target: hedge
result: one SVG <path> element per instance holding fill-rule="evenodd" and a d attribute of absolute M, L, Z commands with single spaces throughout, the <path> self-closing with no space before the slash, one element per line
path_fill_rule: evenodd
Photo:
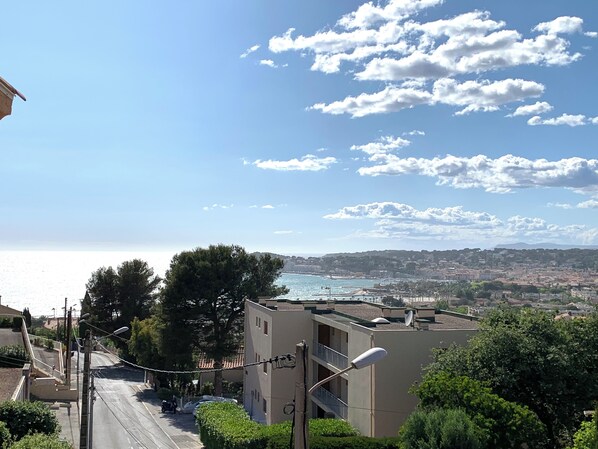
<path fill-rule="evenodd" d="M 8 446 L 11 441 L 12 443 L 12 438 L 9 430 L 6 424 L 2 421 L 0 421 L 0 449 L 4 449 Z"/>
<path fill-rule="evenodd" d="M 51 435 L 35 434 L 26 436 L 11 446 L 10 449 L 72 449 L 72 445 L 65 441 L 58 439 L 58 437 Z"/>
<path fill-rule="evenodd" d="M 56 434 L 61 430 L 55 414 L 44 402 L 28 402 L 6 401 L 0 404 L 0 421 L 3 421 L 14 439 L 18 440 L 29 434 L 42 433 L 50 435 Z"/>
<path fill-rule="evenodd" d="M 197 415 L 197 422 L 200 432 L 201 440 L 206 449 L 287 449 L 291 436 L 291 421 L 267 426 L 252 421 L 243 408 L 238 405 L 229 403 L 211 403 L 200 406 Z M 358 436 L 358 432 L 345 421 L 332 419 L 311 419 L 309 423 L 310 445 L 311 449 L 396 449 L 398 442 L 398 438 L 380 439 Z"/>

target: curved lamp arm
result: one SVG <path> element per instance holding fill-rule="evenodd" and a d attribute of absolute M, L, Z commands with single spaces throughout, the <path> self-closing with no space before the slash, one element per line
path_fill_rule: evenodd
<path fill-rule="evenodd" d="M 322 385 L 337 377 L 353 369 L 360 369 L 371 365 L 377 362 L 387 356 L 387 352 L 384 348 L 375 347 L 366 351 L 351 361 L 350 365 L 346 368 L 318 382 L 311 387 L 308 392 L 310 394 Z"/>

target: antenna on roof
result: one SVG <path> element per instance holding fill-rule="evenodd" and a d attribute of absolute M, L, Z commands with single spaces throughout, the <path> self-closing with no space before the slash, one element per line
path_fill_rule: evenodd
<path fill-rule="evenodd" d="M 405 318 L 405 326 L 409 327 L 410 326 L 412 325 L 414 314 L 412 310 L 410 310 L 407 314 Z"/>

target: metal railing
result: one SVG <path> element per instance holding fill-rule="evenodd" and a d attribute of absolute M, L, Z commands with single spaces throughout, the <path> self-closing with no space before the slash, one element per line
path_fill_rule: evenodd
<path fill-rule="evenodd" d="M 311 395 L 319 401 L 319 402 L 336 415 L 341 418 L 346 420 L 348 417 L 348 405 L 338 397 L 331 393 L 323 387 L 318 387 Z"/>
<path fill-rule="evenodd" d="M 336 351 L 329 347 L 320 343 L 316 343 L 313 350 L 313 355 L 321 359 L 335 367 L 341 370 L 348 367 L 348 357 L 340 352 Z"/>

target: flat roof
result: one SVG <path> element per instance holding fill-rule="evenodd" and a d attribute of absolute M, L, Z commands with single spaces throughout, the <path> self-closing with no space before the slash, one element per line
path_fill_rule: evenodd
<path fill-rule="evenodd" d="M 306 307 L 311 308 L 313 313 L 340 323 L 356 322 L 363 325 L 380 330 L 402 330 L 407 331 L 414 330 L 414 327 L 407 327 L 404 321 L 405 313 L 412 309 L 415 314 L 417 309 L 428 311 L 428 315 L 434 309 L 427 307 L 415 308 L 393 308 L 380 304 L 357 300 L 337 300 L 333 302 L 321 301 L 303 301 L 279 299 L 269 303 L 276 306 L 276 311 L 305 311 Z M 415 315 L 414 325 L 417 330 L 421 323 L 427 324 L 429 330 L 477 330 L 479 326 L 478 318 L 453 312 L 437 311 L 433 315 L 434 319 L 419 318 Z M 383 309 L 389 309 L 398 314 L 398 317 L 388 317 L 383 315 Z M 375 323 L 371 321 L 377 318 L 386 318 L 391 323 Z"/>

